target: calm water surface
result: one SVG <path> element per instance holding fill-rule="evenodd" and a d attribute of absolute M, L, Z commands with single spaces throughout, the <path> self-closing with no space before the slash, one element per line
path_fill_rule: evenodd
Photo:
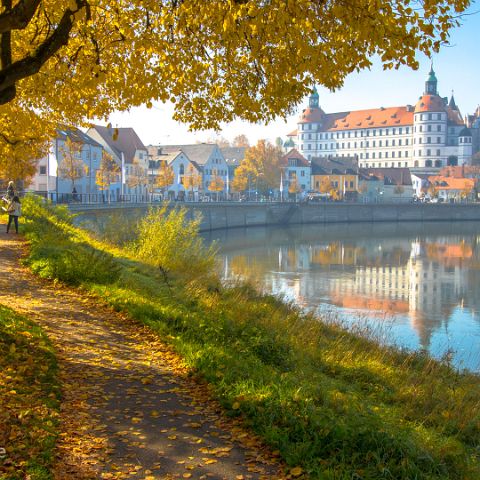
<path fill-rule="evenodd" d="M 238 229 L 212 233 L 204 237 L 209 241 L 218 240 L 223 274 L 226 279 L 238 277 L 249 278 L 261 283 L 267 291 L 283 295 L 303 307 L 333 316 L 346 323 L 367 326 L 381 332 L 386 342 L 412 349 L 425 349 L 438 358 L 452 351 L 453 361 L 457 367 L 480 372 L 480 223 L 409 223 L 303 226 Z"/>

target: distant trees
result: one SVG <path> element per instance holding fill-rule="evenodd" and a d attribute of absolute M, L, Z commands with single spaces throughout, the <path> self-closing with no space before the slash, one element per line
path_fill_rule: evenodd
<path fill-rule="evenodd" d="M 189 164 L 187 171 L 183 177 L 183 185 L 186 191 L 190 191 L 191 196 L 193 197 L 193 193 L 195 189 L 199 189 L 202 185 L 202 177 L 194 167 L 192 164 Z M 222 188 L 221 190 L 223 190 L 223 186 Z"/>
<path fill-rule="evenodd" d="M 148 177 L 146 168 L 142 165 L 139 160 L 135 158 L 132 163 L 129 167 L 127 179 L 127 184 L 130 188 L 134 188 L 136 189 L 144 187 L 148 184 Z"/>
<path fill-rule="evenodd" d="M 58 166 L 58 177 L 70 181 L 72 186 L 71 188 L 73 193 L 75 187 L 75 181 L 79 180 L 87 175 L 88 171 L 88 166 L 82 161 L 81 154 L 83 146 L 81 142 L 72 140 L 70 137 L 67 137 L 65 143 L 60 149 L 62 153 L 63 157 Z"/>
<path fill-rule="evenodd" d="M 208 185 L 208 190 L 216 193 L 216 197 L 218 198 L 218 193 L 222 191 L 223 191 L 225 185 L 223 180 L 218 174 L 216 170 L 214 170 Z"/>
<path fill-rule="evenodd" d="M 160 166 L 157 172 L 155 182 L 155 186 L 161 190 L 163 194 L 166 188 L 174 183 L 174 172 L 172 168 L 168 164 L 166 161 L 160 161 Z"/>
<path fill-rule="evenodd" d="M 233 140 L 232 145 L 234 147 L 250 147 L 250 144 L 248 139 L 246 135 L 242 134 L 238 134 Z"/>
<path fill-rule="evenodd" d="M 270 189 L 279 188 L 281 172 L 280 164 L 282 156 L 282 151 L 278 147 L 273 145 L 266 140 L 259 140 L 256 146 L 250 147 L 246 150 L 244 158 L 235 172 L 235 177 L 232 186 L 235 191 L 244 191 L 253 187 L 258 191 L 262 193 L 267 193 Z"/>
<path fill-rule="evenodd" d="M 116 163 L 111 154 L 104 150 L 103 151 L 100 166 L 96 173 L 96 183 L 100 190 L 109 190 L 111 184 L 118 182 L 120 173 L 120 166 Z"/>

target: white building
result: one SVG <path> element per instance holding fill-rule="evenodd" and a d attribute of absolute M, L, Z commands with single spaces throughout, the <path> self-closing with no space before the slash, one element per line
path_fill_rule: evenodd
<path fill-rule="evenodd" d="M 94 125 L 87 132 L 88 135 L 102 145 L 105 150 L 110 153 L 115 161 L 121 169 L 121 183 L 118 187 L 117 194 L 134 195 L 145 195 L 148 190 L 148 172 L 149 160 L 147 150 L 133 128 L 117 128 Z"/>
<path fill-rule="evenodd" d="M 73 142 L 77 144 L 81 144 L 81 150 L 75 155 L 85 164 L 85 175 L 73 182 L 77 195 L 92 194 L 101 193 L 96 184 L 96 173 L 100 166 L 103 150 L 102 146 L 95 140 L 78 129 L 74 128 L 66 128 L 62 127 L 57 130 L 57 135 L 52 141 L 50 145 L 48 154 L 38 161 L 37 170 L 28 189 L 47 194 L 52 198 L 57 194 L 72 194 L 72 181 L 68 179 L 59 177 L 58 172 L 58 167 L 62 161 L 68 148 L 66 142 L 68 137 Z"/>
<path fill-rule="evenodd" d="M 218 198 L 228 194 L 229 184 L 232 179 L 229 176 L 229 167 L 218 145 L 214 144 L 200 143 L 201 144 L 181 145 L 163 145 L 149 146 L 148 149 L 154 160 L 159 159 L 164 155 L 175 155 L 182 152 L 188 160 L 202 176 L 202 183 L 198 190 L 203 192 L 204 195 Z M 188 165 L 184 162 L 177 162 L 171 166 L 177 168 L 175 176 L 175 183 L 182 183 L 184 175 L 187 175 Z M 223 186 L 221 191 L 214 191 L 210 189 L 210 185 L 213 179 L 219 181 Z M 177 192 L 185 189 L 177 185 L 174 189 Z M 184 173 L 181 173 L 182 164 Z"/>
<path fill-rule="evenodd" d="M 356 157 L 360 167 L 371 168 L 439 168 L 444 166 L 470 163 L 473 152 L 472 131 L 468 129 L 452 96 L 448 104 L 447 98 L 439 97 L 437 86 L 437 79 L 432 67 L 425 83 L 425 90 L 415 106 L 411 105 L 326 114 L 319 105 L 319 96 L 315 88 L 310 98 L 309 105 L 301 114 L 296 131 L 291 133 L 300 152 L 309 160 L 315 157 L 327 156 Z M 475 128 L 479 128 L 479 122 L 469 122 Z"/>

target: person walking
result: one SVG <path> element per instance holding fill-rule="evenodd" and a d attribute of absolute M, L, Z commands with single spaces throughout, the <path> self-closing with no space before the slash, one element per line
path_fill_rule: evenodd
<path fill-rule="evenodd" d="M 14 222 L 16 232 L 18 235 L 18 219 L 21 215 L 21 203 L 19 197 L 15 194 L 7 207 L 7 212 L 9 216 L 6 233 L 8 234 L 9 232 L 12 221 Z"/>

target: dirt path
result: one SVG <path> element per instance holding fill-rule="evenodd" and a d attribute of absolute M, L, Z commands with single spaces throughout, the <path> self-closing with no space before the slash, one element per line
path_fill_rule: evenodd
<path fill-rule="evenodd" d="M 217 404 L 209 399 L 208 386 L 196 383 L 187 377 L 179 359 L 169 347 L 161 343 L 149 330 L 132 322 L 81 292 L 38 279 L 22 266 L 19 260 L 26 247 L 22 238 L 12 233 L 5 235 L 5 225 L 0 225 L 0 303 L 7 305 L 37 322 L 46 330 L 57 350 L 64 392 L 60 422 L 61 435 L 57 450 L 55 472 L 55 479 L 93 479 L 124 478 L 153 480 L 178 478 L 243 480 L 250 479 L 283 479 L 275 458 L 235 422 L 225 418 Z"/>

